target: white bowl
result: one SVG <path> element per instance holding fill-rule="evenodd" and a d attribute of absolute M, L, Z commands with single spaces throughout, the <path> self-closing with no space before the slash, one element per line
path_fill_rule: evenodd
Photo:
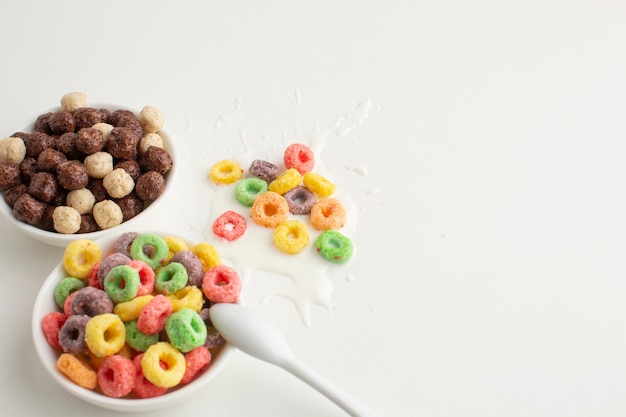
<path fill-rule="evenodd" d="M 76 239 L 83 239 L 96 240 L 113 235 L 119 235 L 125 231 L 133 230 L 136 224 L 147 218 L 156 210 L 172 191 L 178 174 L 179 165 L 179 161 L 175 147 L 166 129 L 163 129 L 158 132 L 162 138 L 164 143 L 164 149 L 167 150 L 171 157 L 173 162 L 171 169 L 164 175 L 166 181 L 163 193 L 155 200 L 151 202 L 141 213 L 127 221 L 115 227 L 90 233 L 72 234 L 63 234 L 44 230 L 37 227 L 18 220 L 14 217 L 12 209 L 7 203 L 4 196 L 0 196 L 0 212 L 12 223 L 19 229 L 27 235 L 37 240 L 47 244 L 59 247 L 64 247 L 72 241 Z M 97 108 L 106 108 L 110 110 L 114 110 L 121 109 L 130 110 L 137 114 L 137 111 L 120 105 L 105 103 L 89 103 L 87 106 Z M 29 125 L 22 129 L 23 132 L 32 132 L 34 125 L 34 119 Z M 52 112 L 62 110 L 58 107 L 42 113 Z M 13 132 L 5 134 L 8 135 L 13 134 Z"/>
<path fill-rule="evenodd" d="M 192 382 L 179 388 L 175 388 L 162 396 L 144 399 L 132 398 L 114 398 L 108 397 L 98 391 L 94 391 L 80 387 L 61 374 L 56 368 L 56 361 L 59 355 L 48 343 L 41 328 L 41 322 L 44 316 L 50 312 L 59 310 L 54 301 L 53 291 L 57 283 L 67 276 L 61 261 L 51 272 L 42 285 L 36 298 L 32 315 L 32 335 L 36 352 L 43 366 L 52 377 L 54 381 L 71 394 L 89 403 L 106 409 L 130 413 L 151 411 L 175 405 L 189 399 L 203 389 L 208 389 L 209 382 L 219 373 L 229 360 L 235 348 L 228 344 L 223 345 L 213 352 L 209 368 Z M 108 253 L 119 236 L 117 235 L 107 237 L 96 242 L 102 250 L 103 254 Z M 179 236 L 174 233 L 166 233 L 159 231 L 138 231 L 140 233 L 153 233 L 163 236 Z M 191 247 L 196 243 L 191 242 L 181 236 Z"/>

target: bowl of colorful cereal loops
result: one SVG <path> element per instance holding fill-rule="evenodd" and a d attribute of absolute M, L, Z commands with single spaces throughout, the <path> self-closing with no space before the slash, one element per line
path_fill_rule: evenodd
<path fill-rule="evenodd" d="M 20 126 L 18 131 L 0 133 L 0 211 L 6 219 L 27 235 L 47 244 L 63 247 L 76 238 L 95 240 L 138 227 L 140 222 L 156 210 L 173 189 L 178 170 L 177 155 L 172 139 L 166 130 L 164 116 L 158 108 L 148 105 L 138 110 L 110 103 L 88 103 L 85 93 L 73 92 L 63 96 L 58 107 L 39 113 L 29 125 Z"/>
<path fill-rule="evenodd" d="M 240 302 L 241 280 L 237 270 L 222 263 L 219 253 L 207 242 L 194 242 L 176 235 L 155 231 L 130 231 L 98 240 L 76 239 L 66 246 L 59 264 L 50 273 L 37 295 L 32 316 L 32 334 L 37 355 L 54 381 L 76 397 L 103 408 L 126 412 L 146 412 L 174 405 L 190 399 L 207 385 L 225 366 L 234 350 L 213 327 L 208 314 L 210 306 L 216 303 L 236 303 Z"/>

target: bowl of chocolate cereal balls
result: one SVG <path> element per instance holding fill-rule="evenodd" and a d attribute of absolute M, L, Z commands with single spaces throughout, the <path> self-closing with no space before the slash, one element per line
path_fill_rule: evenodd
<path fill-rule="evenodd" d="M 86 95 L 81 92 L 70 92 L 61 97 L 60 106 L 35 116 L 31 124 L 15 132 L 2 135 L 0 141 L 0 212 L 19 229 L 36 240 L 58 247 L 64 247 L 73 240 L 80 238 L 95 240 L 130 229 L 156 209 L 172 190 L 178 168 L 176 150 L 164 126 L 164 114 L 155 106 L 145 106 L 139 110 L 106 103 L 88 103 Z"/>
<path fill-rule="evenodd" d="M 216 303 L 240 303 L 241 280 L 236 270 L 222 263 L 218 252 L 207 242 L 196 242 L 180 236 L 159 231 L 142 230 L 125 232 L 97 240 L 77 239 L 67 245 L 58 264 L 50 273 L 40 288 L 34 304 L 31 327 L 35 351 L 51 380 L 76 397 L 101 408 L 124 412 L 148 412 L 179 404 L 197 397 L 230 360 L 234 348 L 224 340 L 210 322 L 209 309 Z"/>

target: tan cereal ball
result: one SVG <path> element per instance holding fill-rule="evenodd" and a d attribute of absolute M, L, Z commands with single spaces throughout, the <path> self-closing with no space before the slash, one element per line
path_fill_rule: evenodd
<path fill-rule="evenodd" d="M 96 129 L 102 132 L 104 145 L 106 145 L 108 142 L 109 135 L 114 126 L 110 124 L 102 122 L 93 125 L 92 128 Z"/>
<path fill-rule="evenodd" d="M 157 133 L 148 133 L 142 137 L 139 143 L 138 148 L 140 155 L 144 155 L 147 151 L 150 146 L 154 146 L 160 148 L 164 148 L 164 143 L 162 137 Z"/>
<path fill-rule="evenodd" d="M 87 106 L 87 99 L 85 94 L 81 92 L 71 92 L 64 95 L 61 99 L 61 105 L 63 109 L 67 111 L 72 112 L 76 110 Z"/>
<path fill-rule="evenodd" d="M 73 208 L 81 214 L 86 214 L 91 212 L 95 203 L 95 197 L 91 191 L 86 188 L 81 189 L 73 190 L 67 194 L 66 201 L 67 206 L 69 206 Z"/>
<path fill-rule="evenodd" d="M 24 142 L 21 138 L 15 137 L 8 137 L 0 141 L 0 162 L 8 161 L 17 164 L 21 163 L 24 159 L 26 154 L 26 147 Z"/>
<path fill-rule="evenodd" d="M 112 155 L 106 152 L 101 151 L 87 156 L 84 161 L 84 165 L 87 172 L 90 177 L 98 179 L 104 178 L 107 174 L 111 172 L 113 169 L 114 164 Z"/>
<path fill-rule="evenodd" d="M 104 200 L 95 204 L 92 211 L 93 216 L 96 222 L 101 229 L 108 229 L 120 225 L 123 220 L 123 214 L 120 206 L 111 200 Z"/>
<path fill-rule="evenodd" d="M 109 195 L 114 198 L 122 198 L 129 194 L 135 188 L 135 182 L 128 172 L 122 168 L 116 168 L 106 175 L 103 180 L 103 185 Z"/>
<path fill-rule="evenodd" d="M 52 216 L 54 229 L 59 233 L 64 234 L 74 234 L 80 229 L 81 221 L 81 214 L 74 208 L 67 206 L 59 206 L 54 209 Z"/>
<path fill-rule="evenodd" d="M 151 106 L 145 106 L 139 114 L 139 120 L 144 130 L 149 133 L 156 133 L 163 127 L 164 123 L 164 117 L 162 113 L 158 108 Z"/>

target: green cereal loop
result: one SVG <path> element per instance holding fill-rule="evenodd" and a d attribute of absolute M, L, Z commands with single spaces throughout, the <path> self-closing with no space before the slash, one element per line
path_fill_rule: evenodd
<path fill-rule="evenodd" d="M 186 286 L 188 281 L 188 274 L 186 268 L 180 263 L 176 262 L 172 262 L 167 265 L 158 271 L 155 281 L 155 287 L 157 291 L 165 295 L 173 293 Z"/>
<path fill-rule="evenodd" d="M 144 352 L 152 345 L 159 341 L 159 333 L 149 335 L 142 332 L 137 328 L 137 320 L 133 320 L 125 323 L 126 333 L 126 342 L 128 346 L 135 350 L 140 352 Z"/>
<path fill-rule="evenodd" d="M 58 307 L 62 309 L 64 306 L 65 301 L 70 294 L 84 287 L 85 283 L 81 280 L 77 278 L 70 276 L 66 277 L 58 283 L 54 290 L 54 296 L 55 302 Z"/>
<path fill-rule="evenodd" d="M 165 240 L 159 236 L 154 234 L 146 233 L 137 236 L 131 244 L 130 253 L 133 259 L 142 261 L 149 265 L 153 270 L 163 265 L 167 260 L 169 252 L 169 248 Z M 151 256 L 147 254 L 144 250 L 146 246 L 153 249 L 153 252 Z"/>
<path fill-rule="evenodd" d="M 104 280 L 104 290 L 115 303 L 119 303 L 129 301 L 136 296 L 139 288 L 140 282 L 139 272 L 130 266 L 126 265 L 118 265 L 110 270 Z"/>
<path fill-rule="evenodd" d="M 268 183 L 264 180 L 260 178 L 247 178 L 238 182 L 238 183 L 235 189 L 235 197 L 238 202 L 248 207 L 252 207 L 254 200 L 260 195 L 268 191 Z"/>
<path fill-rule="evenodd" d="M 188 352 L 197 347 L 204 345 L 207 337 L 207 330 L 206 325 L 198 313 L 189 308 L 182 308 L 168 317 L 166 321 L 165 329 L 169 340 L 172 345 L 184 353 Z"/>
<path fill-rule="evenodd" d="M 315 242 L 316 249 L 324 259 L 334 263 L 342 263 L 349 260 L 353 253 L 353 245 L 350 239 L 336 230 L 327 230 L 319 235 Z"/>

